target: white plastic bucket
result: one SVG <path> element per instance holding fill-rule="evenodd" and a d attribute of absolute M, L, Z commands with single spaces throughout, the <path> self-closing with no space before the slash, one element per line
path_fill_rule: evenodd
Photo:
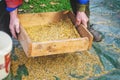
<path fill-rule="evenodd" d="M 9 75 L 10 69 L 10 53 L 12 49 L 12 41 L 9 35 L 4 32 L 0 31 L 0 80 L 5 79 L 3 78 L 7 77 L 8 73 Z"/>

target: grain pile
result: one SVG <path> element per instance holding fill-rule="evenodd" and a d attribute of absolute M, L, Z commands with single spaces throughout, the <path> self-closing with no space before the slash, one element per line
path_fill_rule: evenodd
<path fill-rule="evenodd" d="M 65 54 L 57 55 L 47 56 L 32 58 L 28 58 L 26 57 L 24 52 L 22 51 L 24 50 L 20 50 L 16 48 L 15 51 L 16 53 L 19 58 L 17 61 L 12 61 L 12 65 L 11 67 L 14 74 L 15 75 L 19 64 L 25 64 L 25 65 L 27 68 L 29 72 L 29 76 L 24 76 L 23 75 L 22 80 L 55 80 L 55 79 L 54 75 L 55 76 L 59 78 L 61 79 L 59 80 L 78 80 L 79 75 L 80 76 L 84 76 L 83 79 L 84 80 L 87 78 L 92 77 L 90 76 L 95 76 L 99 75 L 99 74 L 95 74 L 96 68 L 93 68 L 95 64 L 96 65 L 100 66 L 101 70 L 100 74 L 101 74 L 105 72 L 104 71 L 103 67 L 100 62 L 98 57 L 96 55 L 88 53 L 88 52 L 77 53 Z"/>
<path fill-rule="evenodd" d="M 28 35 L 33 42 L 37 42 L 48 41 L 57 40 L 61 40 L 75 38 L 79 38 L 80 36 L 74 26 L 70 20 L 71 19 L 67 19 L 65 20 L 60 20 L 60 21 L 56 23 L 52 23 L 47 25 L 41 25 L 29 27 L 25 27 L 25 29 L 28 34 Z"/>

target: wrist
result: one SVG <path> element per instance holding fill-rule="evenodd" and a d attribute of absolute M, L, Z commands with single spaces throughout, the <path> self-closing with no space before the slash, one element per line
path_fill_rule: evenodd
<path fill-rule="evenodd" d="M 79 11 L 78 11 L 77 10 L 77 14 L 85 14 L 84 10 L 83 12 Z"/>
<path fill-rule="evenodd" d="M 15 9 L 15 10 L 10 12 L 10 18 L 17 18 L 18 17 L 17 13 L 17 9 Z"/>

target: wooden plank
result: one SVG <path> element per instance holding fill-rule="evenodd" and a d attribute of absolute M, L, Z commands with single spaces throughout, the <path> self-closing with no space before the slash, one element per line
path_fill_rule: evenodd
<path fill-rule="evenodd" d="M 21 31 L 18 37 L 18 39 L 20 42 L 23 48 L 23 49 L 25 52 L 27 56 L 31 55 L 32 45 L 31 41 L 28 36 L 26 32 L 22 26 L 20 28 Z"/>
<path fill-rule="evenodd" d="M 93 39 L 93 35 L 89 32 L 87 28 L 85 28 L 82 24 L 77 27 L 78 29 L 78 31 L 81 35 L 81 37 L 88 37 L 89 39 L 89 50 L 92 46 Z"/>
<path fill-rule="evenodd" d="M 93 35 L 89 32 L 87 28 L 83 27 L 85 26 L 81 24 L 82 25 L 77 26 L 76 28 L 81 36 L 82 37 L 88 37 L 90 42 L 89 43 L 89 50 L 92 46 L 93 39 Z M 68 15 L 71 19 L 74 25 L 75 25 L 76 19 L 75 21 L 75 16 L 71 11 L 67 13 L 69 14 Z"/>
<path fill-rule="evenodd" d="M 45 13 L 32 13 L 20 14 L 19 17 L 21 25 L 24 25 L 26 27 L 27 26 L 28 27 L 40 25 L 45 25 L 51 23 L 57 22 L 62 19 L 65 19 L 67 17 L 67 13 L 65 16 L 64 12 L 47 12 Z"/>
<path fill-rule="evenodd" d="M 49 55 L 58 54 L 69 53 L 77 51 L 82 51 L 87 50 L 89 45 L 89 41 L 88 38 L 81 38 L 77 39 L 72 39 L 68 40 L 54 41 L 50 42 L 38 43 L 33 43 L 32 48 L 32 54 L 30 56 L 34 57 L 35 56 L 42 56 Z"/>

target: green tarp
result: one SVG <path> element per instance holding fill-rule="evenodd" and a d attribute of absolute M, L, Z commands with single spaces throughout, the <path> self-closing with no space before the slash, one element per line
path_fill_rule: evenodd
<path fill-rule="evenodd" d="M 101 32 L 103 36 L 103 41 L 98 43 L 93 42 L 93 47 L 91 51 L 89 52 L 93 52 L 96 53 L 99 57 L 100 60 L 103 65 L 105 70 L 109 71 L 108 73 L 98 77 L 92 78 L 90 80 L 120 80 L 120 0 L 91 0 L 90 11 L 91 9 L 91 18 L 90 20 L 91 24 L 95 24 L 94 25 L 93 27 L 97 30 Z"/>

